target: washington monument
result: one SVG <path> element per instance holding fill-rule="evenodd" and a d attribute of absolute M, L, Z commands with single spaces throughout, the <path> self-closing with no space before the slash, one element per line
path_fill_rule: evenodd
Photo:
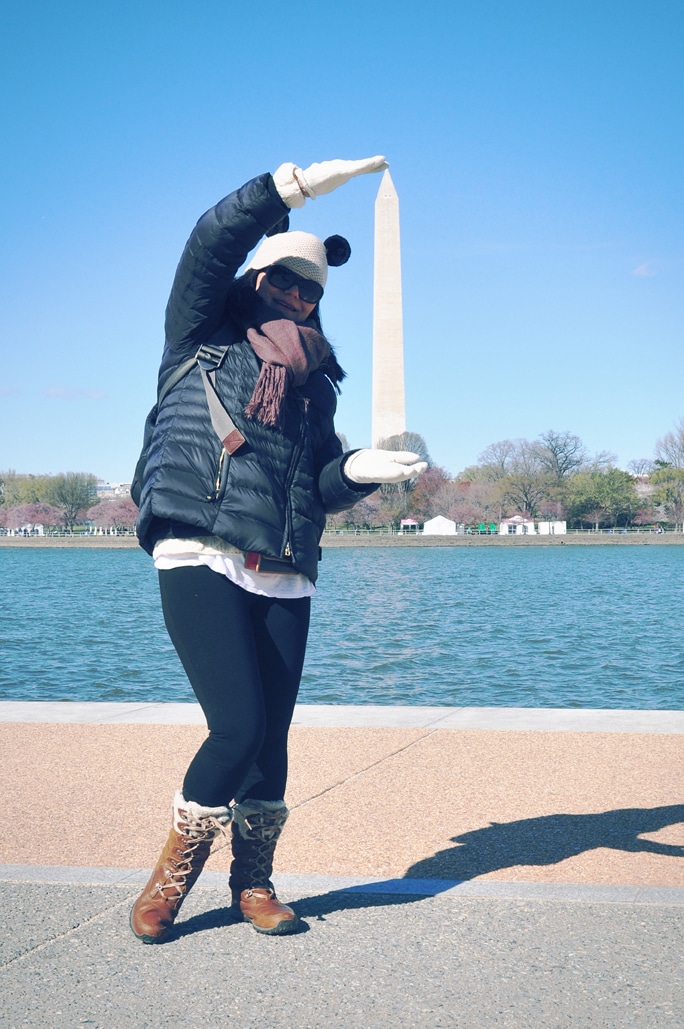
<path fill-rule="evenodd" d="M 398 197 L 389 172 L 384 171 L 375 204 L 374 285 L 372 405 L 372 446 L 377 447 L 380 441 L 406 432 L 403 345 L 403 330 Z"/>

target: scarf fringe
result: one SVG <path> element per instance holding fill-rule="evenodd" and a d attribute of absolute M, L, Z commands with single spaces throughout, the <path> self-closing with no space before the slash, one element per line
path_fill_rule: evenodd
<path fill-rule="evenodd" d="M 265 425 L 274 427 L 278 424 L 281 407 L 286 392 L 288 372 L 286 368 L 281 365 L 269 364 L 263 364 L 253 394 L 245 409 L 245 413 L 248 417 L 259 421 Z"/>
<path fill-rule="evenodd" d="M 330 348 L 324 336 L 311 326 L 297 325 L 288 318 L 264 322 L 258 327 L 248 327 L 246 334 L 251 347 L 262 364 L 254 391 L 244 410 L 248 417 L 270 427 L 278 427 L 283 404 L 289 387 L 303 385 L 311 373 L 322 365 L 330 356 Z"/>

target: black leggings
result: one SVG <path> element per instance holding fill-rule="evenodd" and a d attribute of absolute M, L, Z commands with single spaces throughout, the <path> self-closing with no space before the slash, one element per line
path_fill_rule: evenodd
<path fill-rule="evenodd" d="M 283 800 L 287 776 L 287 739 L 302 672 L 309 623 L 310 597 L 284 601 L 249 593 L 208 567 L 189 567 L 159 571 L 159 580 L 163 612 L 168 632 L 207 720 L 209 734 L 189 766 L 183 784 L 184 798 L 206 806 L 220 806 L 246 799 Z"/>

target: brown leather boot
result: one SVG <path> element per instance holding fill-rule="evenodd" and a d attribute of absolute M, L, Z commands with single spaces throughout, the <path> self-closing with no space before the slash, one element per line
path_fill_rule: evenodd
<path fill-rule="evenodd" d="M 279 935 L 295 932 L 299 927 L 299 920 L 293 909 L 279 902 L 270 878 L 272 871 L 275 848 L 289 813 L 284 801 L 247 800 L 233 807 L 232 845 L 234 858 L 231 865 L 230 882 L 234 915 L 245 921 L 249 921 L 257 932 L 270 935 Z"/>
<path fill-rule="evenodd" d="M 165 846 L 146 886 L 131 911 L 130 924 L 133 932 L 144 944 L 163 943 L 169 936 L 175 919 L 185 898 L 196 881 L 209 855 L 212 842 L 231 820 L 231 811 L 228 807 L 208 808 L 191 801 L 187 803 L 178 791 L 174 798 L 173 824 Z"/>

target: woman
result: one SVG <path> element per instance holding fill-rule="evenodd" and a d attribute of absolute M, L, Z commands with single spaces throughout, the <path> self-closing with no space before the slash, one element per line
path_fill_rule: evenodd
<path fill-rule="evenodd" d="M 209 733 L 187 770 L 181 791 L 175 792 L 171 833 L 146 887 L 130 913 L 133 933 L 146 944 L 166 940 L 182 903 L 206 861 L 213 839 L 232 823 L 231 891 L 234 913 L 264 934 L 283 934 L 297 930 L 296 913 L 277 899 L 271 879 L 274 850 L 286 819 L 287 738 L 301 676 L 325 513 L 345 509 L 384 483 L 415 477 L 425 467 L 414 454 L 361 450 L 344 454 L 334 429 L 335 395 L 344 374 L 322 332 L 319 309 L 330 266 L 345 263 L 351 251 L 341 236 L 322 241 L 309 233 L 288 231 L 287 212 L 357 176 L 385 169 L 386 161 L 379 157 L 361 161 L 329 161 L 302 170 L 291 163 L 251 180 L 207 212 L 197 224 L 180 260 L 166 313 L 166 343 L 160 371 L 160 404 L 148 438 L 137 529 L 141 545 L 155 558 L 166 626 L 207 720 Z M 265 233 L 266 237 L 239 278 L 233 276 Z"/>

